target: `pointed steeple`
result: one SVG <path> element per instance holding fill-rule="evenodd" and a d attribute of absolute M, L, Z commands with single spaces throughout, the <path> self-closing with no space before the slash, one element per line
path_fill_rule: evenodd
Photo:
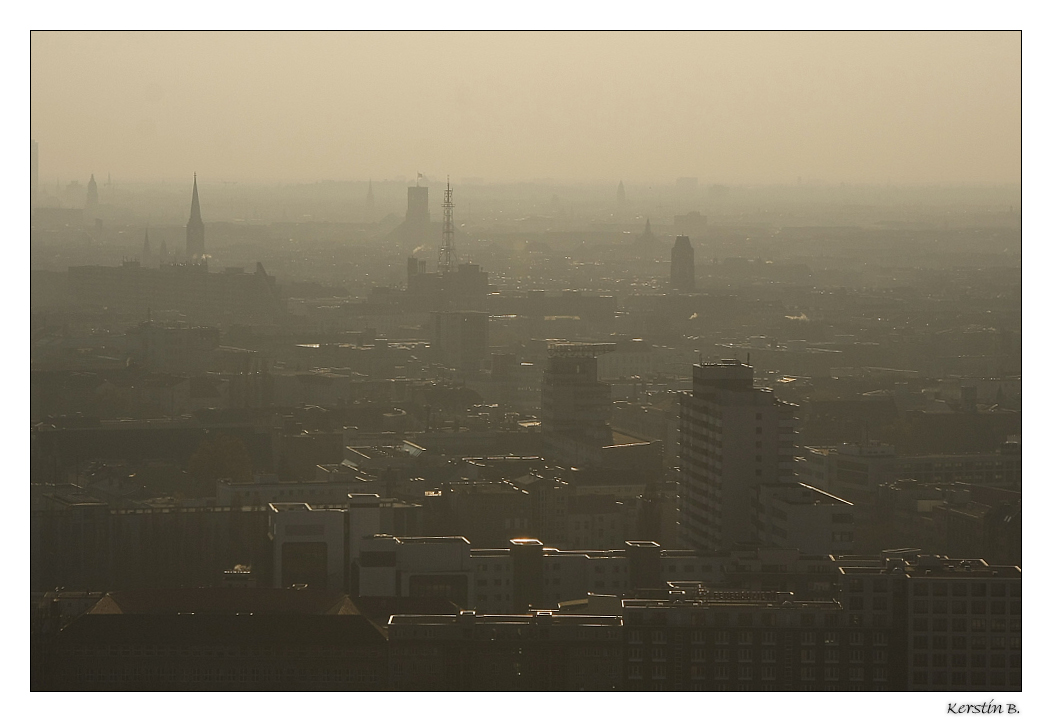
<path fill-rule="evenodd" d="M 97 184 L 92 173 L 87 188 L 87 195 L 86 204 L 88 208 L 93 208 L 98 205 L 98 195 Z"/>
<path fill-rule="evenodd" d="M 623 181 L 620 181 L 617 190 L 617 201 L 619 205 L 623 205 L 625 203 L 626 199 L 625 187 L 624 186 Z"/>
<path fill-rule="evenodd" d="M 186 227 L 186 256 L 189 261 L 201 260 L 205 255 L 204 225 L 201 216 L 197 181 L 195 172 L 191 205 L 190 218 Z"/>
<path fill-rule="evenodd" d="M 647 217 L 645 225 L 644 234 L 644 238 L 648 238 L 652 237 L 652 232 L 649 217 Z"/>
<path fill-rule="evenodd" d="M 168 254 L 166 242 L 163 238 L 159 250 L 159 260 L 160 266 L 167 262 L 168 258 Z"/>
<path fill-rule="evenodd" d="M 196 173 L 194 173 L 194 182 L 193 186 L 190 219 L 190 223 L 202 223 L 201 216 Z"/>
<path fill-rule="evenodd" d="M 148 226 L 145 231 L 142 258 L 144 264 L 151 255 L 151 247 L 148 232 Z"/>

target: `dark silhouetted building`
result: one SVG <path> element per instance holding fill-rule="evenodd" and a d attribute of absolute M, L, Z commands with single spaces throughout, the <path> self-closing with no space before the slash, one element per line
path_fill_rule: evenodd
<path fill-rule="evenodd" d="M 87 186 L 86 205 L 87 210 L 91 211 L 96 210 L 99 202 L 98 195 L 97 184 L 92 173 Z"/>
<path fill-rule="evenodd" d="M 488 356 L 489 348 L 489 335 L 488 331 L 489 317 L 485 312 L 462 311 L 432 312 L 432 346 L 441 362 L 446 365 L 465 372 L 478 371 Z"/>
<path fill-rule="evenodd" d="M 694 252 L 689 237 L 681 235 L 677 237 L 671 253 L 671 287 L 676 290 L 683 291 L 693 291 L 695 283 Z"/>
<path fill-rule="evenodd" d="M 597 464 L 602 447 L 613 444 L 613 435 L 610 425 L 612 410 L 611 385 L 598 380 L 598 354 L 614 349 L 614 344 L 556 344 L 549 351 L 548 366 L 544 373 L 542 392 L 541 417 L 545 457 L 560 463 L 577 464 L 589 461 Z"/>
<path fill-rule="evenodd" d="M 186 254 L 188 261 L 201 260 L 205 254 L 205 243 L 204 226 L 201 216 L 197 182 L 195 172 L 191 206 L 190 217 L 186 227 Z"/>

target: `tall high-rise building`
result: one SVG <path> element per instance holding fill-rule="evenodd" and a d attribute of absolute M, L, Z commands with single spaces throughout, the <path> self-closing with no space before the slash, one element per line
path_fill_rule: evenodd
<path fill-rule="evenodd" d="M 90 210 L 97 208 L 98 204 L 98 195 L 97 184 L 92 173 L 87 186 L 86 208 Z"/>
<path fill-rule="evenodd" d="M 625 205 L 626 201 L 626 194 L 624 185 L 622 181 L 620 181 L 617 190 L 617 202 L 619 206 Z"/>
<path fill-rule="evenodd" d="M 373 189 L 371 179 L 369 181 L 366 199 L 366 221 L 371 222 L 375 216 L 375 203 Z"/>
<path fill-rule="evenodd" d="M 430 217 L 428 203 L 428 186 L 410 186 L 408 189 L 408 203 L 406 217 L 406 223 L 414 225 L 425 225 L 430 223 Z"/>
<path fill-rule="evenodd" d="M 795 405 L 776 399 L 771 390 L 753 387 L 753 367 L 740 361 L 727 360 L 712 364 L 693 365 L 693 391 L 681 393 L 680 420 L 681 470 L 680 487 L 680 539 L 696 549 L 725 549 L 736 543 L 753 541 L 752 505 L 756 489 L 763 484 L 792 483 L 795 451 Z"/>
<path fill-rule="evenodd" d="M 197 182 L 195 172 L 192 196 L 190 217 L 186 229 L 186 254 L 188 260 L 201 260 L 205 254 L 204 226 L 201 216 Z"/>
<path fill-rule="evenodd" d="M 542 433 L 545 456 L 559 463 L 575 464 L 597 462 L 600 458 L 601 448 L 612 443 L 613 437 L 610 421 L 613 409 L 611 385 L 598 380 L 598 354 L 612 350 L 613 344 L 554 344 L 549 351 L 548 365 L 543 377 L 541 408 Z"/>
<path fill-rule="evenodd" d="M 489 316 L 486 312 L 468 311 L 437 311 L 432 313 L 432 346 L 443 363 L 464 372 L 479 371 L 489 354 L 489 337 L 488 330 Z"/>
<path fill-rule="evenodd" d="M 36 140 L 31 139 L 31 208 L 36 206 L 37 202 L 37 196 L 39 188 L 39 146 Z"/>
<path fill-rule="evenodd" d="M 151 255 L 151 246 L 148 231 L 148 227 L 144 234 L 144 241 L 141 261 L 144 265 L 146 263 Z"/>
<path fill-rule="evenodd" d="M 694 250 L 691 245 L 689 236 L 677 236 L 671 255 L 671 287 L 676 290 L 683 291 L 693 291 L 695 283 Z"/>

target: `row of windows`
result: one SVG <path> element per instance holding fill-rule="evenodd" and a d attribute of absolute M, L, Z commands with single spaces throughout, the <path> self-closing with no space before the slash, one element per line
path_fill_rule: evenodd
<path fill-rule="evenodd" d="M 985 650 L 989 643 L 989 648 L 995 650 L 1008 648 L 1014 650 L 1021 649 L 1021 637 L 1017 636 L 1008 637 L 1000 636 L 989 636 L 954 636 L 949 638 L 950 648 L 957 650 L 967 649 L 969 644 L 972 650 Z M 931 648 L 936 650 L 947 649 L 948 637 L 941 635 L 935 635 L 930 638 Z M 928 635 L 914 635 L 912 641 L 914 649 L 928 649 L 929 639 Z"/>
<path fill-rule="evenodd" d="M 955 597 L 969 596 L 1014 597 L 1021 597 L 1021 584 L 1000 582 L 930 582 L 917 580 L 913 584 L 913 596 L 947 596 L 948 592 Z"/>
<path fill-rule="evenodd" d="M 718 665 L 709 670 L 695 664 L 690 670 L 691 680 L 704 680 L 710 671 L 712 680 L 731 680 L 733 671 L 735 681 L 751 681 L 756 679 L 756 668 L 749 666 Z M 773 666 L 764 666 L 759 669 L 759 679 L 768 682 L 777 680 L 777 668 Z M 820 678 L 815 667 L 799 669 L 799 680 L 804 681 L 814 681 Z M 665 665 L 654 665 L 649 671 L 649 678 L 659 680 L 667 679 L 667 669 Z M 839 668 L 829 667 L 822 670 L 821 678 L 826 681 L 839 681 L 841 677 Z M 887 668 L 877 667 L 872 670 L 872 681 L 877 682 L 887 682 Z M 865 682 L 865 672 L 862 667 L 849 670 L 848 679 L 855 682 Z M 629 665 L 627 678 L 639 680 L 643 679 L 643 668 L 639 665 Z"/>
<path fill-rule="evenodd" d="M 933 631 L 947 631 L 947 627 L 954 632 L 964 632 L 968 631 L 977 632 L 1001 632 L 1010 631 L 1014 632 L 1021 631 L 1021 618 L 1011 618 L 1007 619 L 1001 618 L 971 617 L 941 618 L 913 617 L 912 631 L 928 631 L 929 627 Z"/>
<path fill-rule="evenodd" d="M 929 603 L 929 599 L 914 599 L 912 607 L 915 614 L 944 614 L 948 613 L 957 614 L 986 614 L 1002 615 L 1006 614 L 1021 615 L 1021 600 L 993 600 L 988 603 L 985 599 L 973 599 L 970 603 L 964 600 L 933 600 Z"/>
<path fill-rule="evenodd" d="M 944 671 L 932 671 L 929 676 L 929 671 L 914 671 L 912 680 L 914 685 L 923 686 L 962 686 L 979 687 L 990 685 L 996 687 L 1010 685 L 1017 688 L 1021 683 L 1021 674 L 1017 672 L 1009 672 L 1007 675 L 1004 671 L 992 670 L 988 672 L 984 670 L 972 670 L 971 672 L 955 671 L 948 673 Z"/>
<path fill-rule="evenodd" d="M 733 641 L 738 645 L 753 645 L 757 640 L 763 645 L 774 645 L 778 643 L 778 631 L 765 631 L 758 633 L 742 630 L 733 635 L 729 630 L 715 630 L 711 632 L 693 629 L 690 633 L 690 642 L 695 645 L 706 645 L 710 638 L 715 645 L 729 645 Z M 846 639 L 851 646 L 858 646 L 865 643 L 865 632 L 850 632 L 844 635 L 836 631 L 815 632 L 802 630 L 799 634 L 799 645 L 806 646 L 820 645 L 831 647 L 839 645 Z M 664 630 L 651 630 L 648 635 L 642 630 L 628 630 L 628 641 L 633 644 L 642 644 L 645 639 L 654 644 L 665 644 L 669 638 L 669 633 Z M 872 632 L 872 643 L 876 646 L 885 646 L 889 643 L 886 632 Z M 783 637 L 783 642 L 792 643 L 792 632 L 786 632 Z"/>
<path fill-rule="evenodd" d="M 75 670 L 71 675 L 72 680 L 80 682 L 231 682 L 327 681 L 369 683 L 377 683 L 379 679 L 378 671 L 374 668 L 355 669 L 341 668 L 308 669 L 294 668 L 284 668 L 280 669 L 262 668 L 223 669 L 209 668 L 177 669 L 171 667 L 155 668 L 128 667 L 120 670 L 91 668 Z"/>
<path fill-rule="evenodd" d="M 986 667 L 989 663 L 989 667 L 1002 668 L 1008 666 L 1015 668 L 1021 668 L 1021 655 L 1017 654 L 1013 655 L 976 653 L 970 655 L 962 653 L 952 654 L 939 654 L 915 653 L 913 657 L 913 666 L 928 667 L 930 662 L 931 667 L 944 667 L 951 666 L 957 668 L 970 667 Z"/>

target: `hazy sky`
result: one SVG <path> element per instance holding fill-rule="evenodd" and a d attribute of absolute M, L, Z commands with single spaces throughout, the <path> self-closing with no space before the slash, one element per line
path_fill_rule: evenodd
<path fill-rule="evenodd" d="M 60 32 L 31 34 L 31 133 L 41 143 L 41 182 L 113 174 L 114 179 L 177 180 L 196 172 L 210 180 L 306 181 L 453 175 L 493 180 L 537 179 L 672 182 L 678 175 L 725 183 L 840 182 L 1018 182 L 1021 165 L 1021 49 L 1019 33 L 802 33 L 648 33 L 343 33 Z"/>

